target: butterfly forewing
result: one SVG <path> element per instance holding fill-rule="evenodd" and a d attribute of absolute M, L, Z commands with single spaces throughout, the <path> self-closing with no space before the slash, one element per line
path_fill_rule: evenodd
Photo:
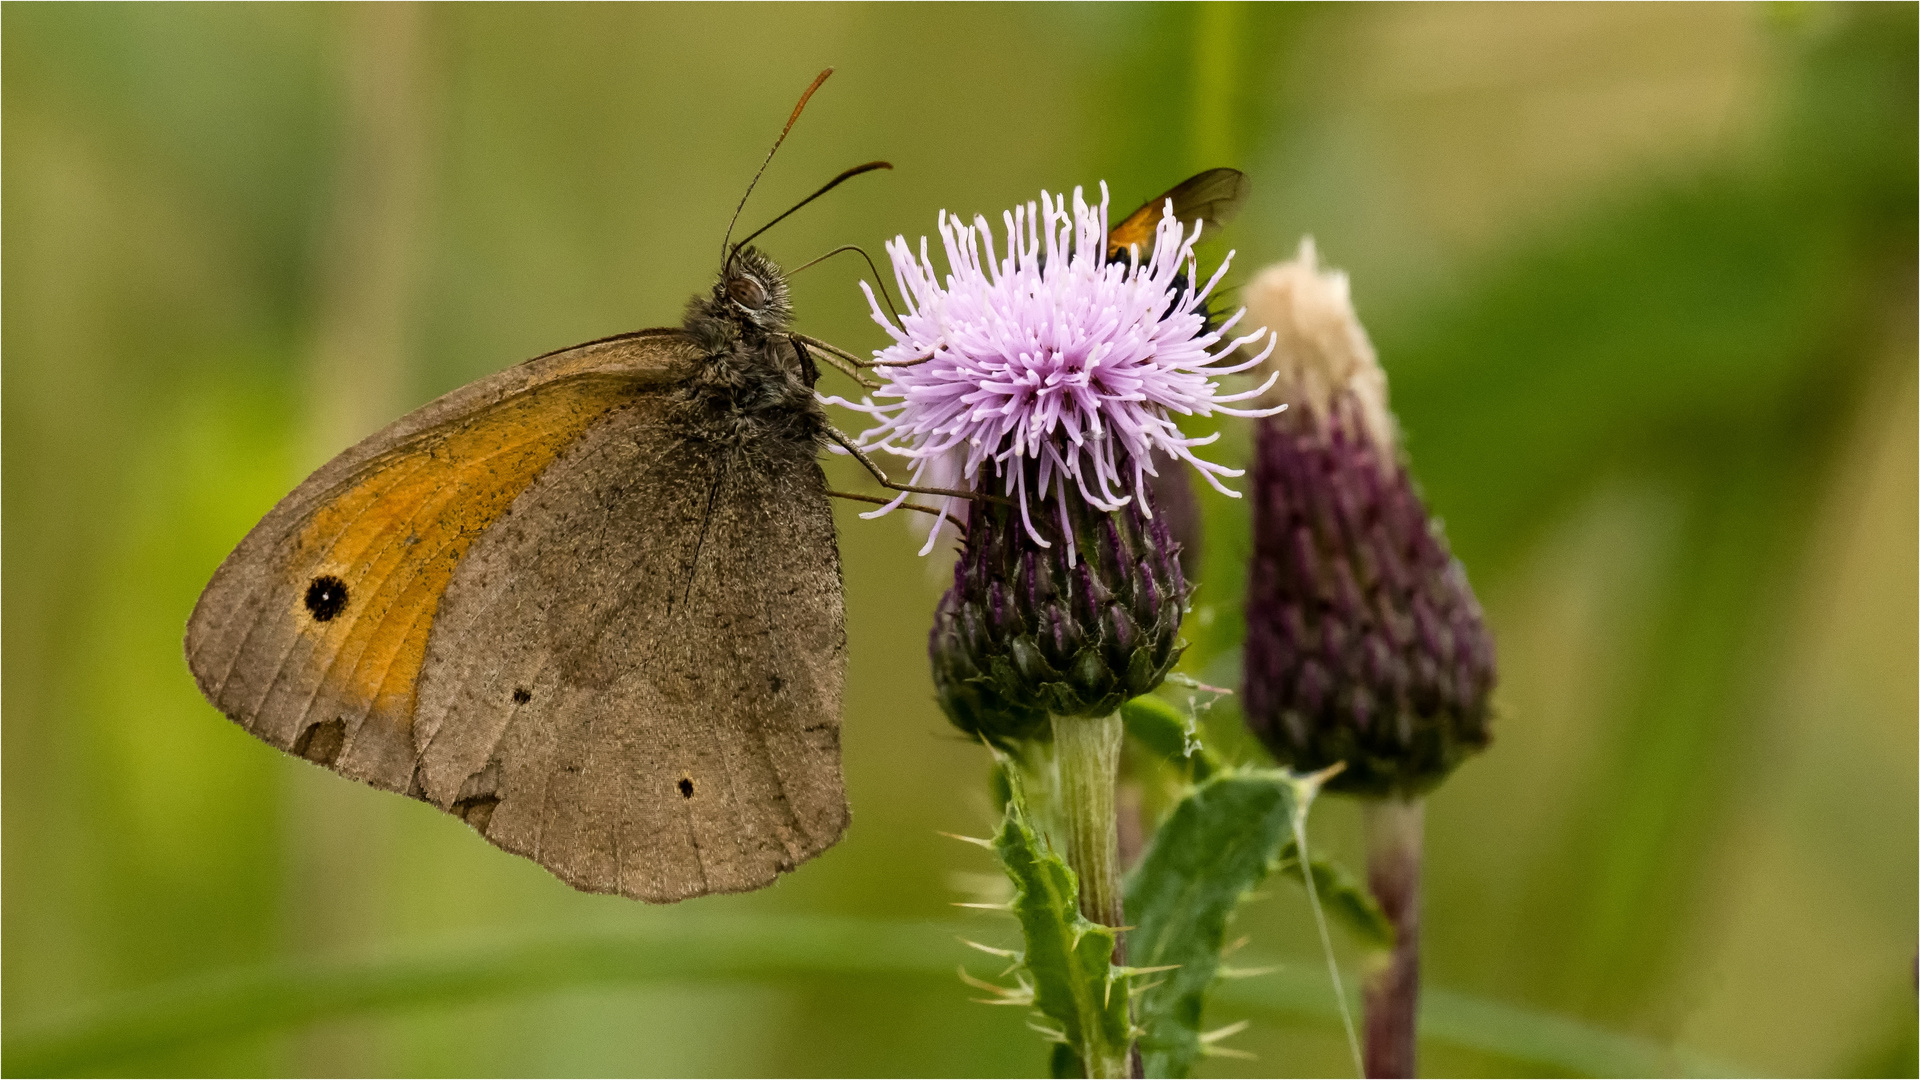
<path fill-rule="evenodd" d="M 673 377 L 688 351 L 677 339 L 642 334 L 550 354 L 474 383 L 417 410 L 335 458 L 286 497 L 254 528 L 216 572 L 189 621 L 185 651 L 201 691 L 228 716 L 264 740 L 375 785 L 404 792 L 410 786 L 412 692 L 439 597 L 466 550 L 565 446 L 614 405 Z"/>
<path fill-rule="evenodd" d="M 1240 211 L 1250 193 L 1251 185 L 1244 173 L 1230 168 L 1216 168 L 1195 175 L 1158 197 L 1147 202 L 1109 231 L 1107 257 L 1114 257 L 1137 245 L 1143 258 L 1150 253 L 1158 225 L 1168 201 L 1172 201 L 1175 216 L 1191 230 L 1198 223 L 1210 229 L 1227 223 Z"/>
<path fill-rule="evenodd" d="M 185 652 L 199 688 L 227 716 L 264 741 L 353 778 L 430 802 L 579 888 L 657 901 L 758 888 L 837 841 L 849 821 L 839 762 L 839 717 L 846 661 L 842 579 L 824 480 L 815 458 L 831 430 L 813 386 L 818 373 L 791 333 L 792 299 L 780 266 L 753 246 L 723 242 L 725 258 L 711 289 L 690 299 L 682 329 L 649 329 L 548 354 L 460 389 L 398 421 L 329 462 L 274 508 L 222 564 L 189 618 Z M 814 80 L 787 122 L 788 131 L 829 70 Z M 887 163 L 850 169 L 814 196 L 853 176 Z"/>

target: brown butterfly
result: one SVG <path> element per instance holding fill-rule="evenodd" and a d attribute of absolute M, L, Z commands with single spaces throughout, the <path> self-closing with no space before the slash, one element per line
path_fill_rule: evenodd
<path fill-rule="evenodd" d="M 723 267 L 709 293 L 692 298 L 682 327 L 641 330 L 550 353 L 452 391 L 338 455 L 277 504 L 221 565 L 195 607 L 185 636 L 188 663 L 206 698 L 259 739 L 357 780 L 414 797 L 460 817 L 498 847 L 533 859 L 576 888 L 659 902 L 760 887 L 836 842 L 849 822 L 838 749 L 846 645 L 841 571 L 818 451 L 847 437 L 830 426 L 813 392 L 816 353 L 848 373 L 867 362 L 794 331 L 786 278 L 778 266 L 746 243 L 723 243 Z M 773 149 L 777 150 L 828 69 L 805 92 Z M 884 161 L 847 170 L 804 203 Z"/>
<path fill-rule="evenodd" d="M 1143 257 L 1151 250 L 1158 225 L 1168 201 L 1172 201 L 1174 214 L 1191 232 L 1196 225 L 1203 223 L 1210 228 L 1226 224 L 1241 210 L 1251 191 L 1251 183 L 1242 172 L 1229 168 L 1216 168 L 1199 173 L 1144 204 L 1111 229 L 1107 238 L 1107 255 L 1109 259 L 1122 256 L 1130 246 L 1138 245 Z"/>

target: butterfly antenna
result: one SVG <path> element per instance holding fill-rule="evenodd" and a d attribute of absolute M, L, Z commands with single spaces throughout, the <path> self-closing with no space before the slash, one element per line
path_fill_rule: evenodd
<path fill-rule="evenodd" d="M 730 222 L 723 243 L 723 261 L 730 261 L 732 248 L 730 241 L 731 231 L 759 179 L 801 114 L 811 97 L 833 72 L 834 68 L 828 67 L 818 74 L 798 100 L 785 126 L 766 156 L 742 197 Z"/>
<path fill-rule="evenodd" d="M 880 275 L 874 262 L 863 248 L 853 244 L 841 246 L 805 263 L 788 273 L 789 278 L 808 268 L 836 255 L 850 251 L 858 253 L 867 263 L 881 289 L 885 301 L 897 324 L 900 320 L 900 316 Z"/>
<path fill-rule="evenodd" d="M 736 252 L 752 240 L 812 201 L 824 195 L 845 181 L 868 172 L 884 169 L 890 170 L 894 167 L 887 161 L 873 161 L 846 170 L 819 189 L 733 246 L 731 252 Z"/>

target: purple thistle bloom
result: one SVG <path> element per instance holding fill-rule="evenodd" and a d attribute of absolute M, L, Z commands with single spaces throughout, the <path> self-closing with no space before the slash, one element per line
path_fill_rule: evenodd
<path fill-rule="evenodd" d="M 1233 408 L 1267 388 L 1221 396 L 1215 377 L 1252 369 L 1267 355 L 1225 364 L 1237 349 L 1268 336 L 1264 330 L 1225 341 L 1244 311 L 1209 329 L 1205 301 L 1228 264 L 1197 290 L 1196 229 L 1190 235 L 1168 207 L 1147 260 L 1107 261 L 1108 201 L 1103 183 L 1101 204 L 1089 207 L 1076 187 L 1071 202 L 1047 195 L 1003 215 L 1008 253 L 1000 257 L 984 216 L 969 225 L 942 211 L 940 228 L 949 269 L 943 286 L 922 239 L 917 257 L 902 236 L 887 245 L 908 310 L 895 325 L 863 282 L 875 319 L 896 341 L 876 356 L 888 382 L 866 402 L 826 399 L 873 416 L 880 422 L 862 435 L 862 446 L 909 458 L 915 484 L 981 488 L 990 474 L 1018 505 L 1027 536 L 1042 548 L 1050 544 L 1033 520 L 1033 501 L 1054 501 L 1070 566 L 1076 557 L 1067 506 L 1070 491 L 1096 510 L 1111 512 L 1133 502 L 1150 515 L 1146 490 L 1156 453 L 1188 462 L 1223 494 L 1238 497 L 1220 479 L 1242 473 L 1195 456 L 1193 449 L 1218 437 L 1187 438 L 1171 418 L 1176 414 L 1268 416 L 1285 407 Z M 931 550 L 942 529 L 937 525 L 922 552 Z"/>

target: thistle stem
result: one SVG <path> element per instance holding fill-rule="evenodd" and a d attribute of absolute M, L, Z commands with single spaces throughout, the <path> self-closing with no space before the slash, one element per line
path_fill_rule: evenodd
<path fill-rule="evenodd" d="M 1099 718 L 1053 716 L 1052 725 L 1059 797 L 1058 809 L 1063 827 L 1066 861 L 1078 879 L 1080 913 L 1091 922 L 1116 928 L 1125 924 L 1115 810 L 1115 793 L 1124 729 L 1119 713 Z M 1092 1056 L 1083 1062 L 1089 1077 L 1122 1078 L 1133 1075 L 1130 1049 L 1102 1060 Z M 1125 948 L 1123 936 L 1116 930 L 1113 963 L 1125 964 Z"/>
<path fill-rule="evenodd" d="M 1415 1076 L 1419 966 L 1419 944 L 1424 801 L 1419 798 L 1390 798 L 1365 800 L 1363 813 L 1368 863 L 1368 886 L 1396 932 L 1392 952 L 1383 955 L 1367 976 L 1364 989 L 1365 1016 L 1364 1067 L 1367 1078 L 1409 1078 Z"/>
<path fill-rule="evenodd" d="M 1123 729 L 1118 713 L 1102 718 L 1052 717 L 1059 785 L 1060 808 L 1065 828 L 1066 861 L 1078 877 L 1080 911 L 1090 921 L 1111 927 L 1123 926 L 1124 918 L 1119 882 L 1118 837 L 1115 814 L 1115 791 Z"/>

